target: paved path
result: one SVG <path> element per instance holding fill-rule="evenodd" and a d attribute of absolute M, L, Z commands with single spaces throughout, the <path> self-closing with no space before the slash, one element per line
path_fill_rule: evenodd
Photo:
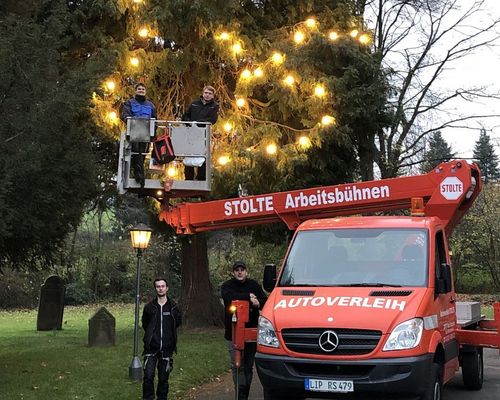
<path fill-rule="evenodd" d="M 468 391 L 463 388 L 461 373 L 457 373 L 455 377 L 450 383 L 445 386 L 444 397 L 448 399 L 459 400 L 500 400 L 500 356 L 498 350 L 489 349 L 485 349 L 485 372 L 483 388 L 481 391 Z M 200 387 L 193 393 L 192 400 L 234 400 L 234 393 L 232 384 L 231 375 L 228 373 L 217 378 L 215 381 Z M 254 400 L 263 400 L 262 388 L 259 381 L 257 373 L 255 372 L 249 399 Z"/>

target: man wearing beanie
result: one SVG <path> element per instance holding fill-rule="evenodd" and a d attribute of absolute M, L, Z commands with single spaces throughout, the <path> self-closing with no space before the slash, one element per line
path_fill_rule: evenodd
<path fill-rule="evenodd" d="M 127 123 L 127 118 L 144 118 L 146 119 L 157 118 L 156 109 L 153 103 L 146 99 L 146 86 L 142 83 L 138 83 L 135 87 L 135 96 L 124 103 L 121 110 L 120 117 L 123 122 Z M 149 143 L 132 143 L 132 152 L 134 153 L 131 158 L 131 165 L 136 182 L 140 183 L 143 188 L 145 181 L 144 168 L 144 155 L 148 150 Z"/>
<path fill-rule="evenodd" d="M 232 324 L 231 319 L 232 315 L 229 309 L 233 300 L 244 300 L 250 303 L 250 311 L 249 320 L 245 326 L 250 328 L 257 327 L 260 312 L 267 298 L 261 286 L 254 280 L 248 278 L 248 272 L 246 264 L 242 261 L 236 261 L 233 265 L 233 278 L 223 283 L 221 287 L 221 294 L 224 302 L 225 312 L 225 338 L 227 341 L 228 349 L 231 359 L 231 365 L 234 383 L 236 386 L 236 377 L 235 354 L 232 341 Z M 256 342 L 246 342 L 243 354 L 242 366 L 241 364 L 238 377 L 239 391 L 239 400 L 244 400 L 248 399 L 253 373 L 253 367 L 256 350 Z"/>

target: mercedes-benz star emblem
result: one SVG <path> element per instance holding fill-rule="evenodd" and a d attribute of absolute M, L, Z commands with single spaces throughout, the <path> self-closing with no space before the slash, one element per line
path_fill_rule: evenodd
<path fill-rule="evenodd" d="M 337 348 L 339 344 L 339 340 L 338 336 L 335 332 L 330 330 L 325 330 L 320 336 L 318 341 L 321 349 L 326 352 L 332 352 Z"/>

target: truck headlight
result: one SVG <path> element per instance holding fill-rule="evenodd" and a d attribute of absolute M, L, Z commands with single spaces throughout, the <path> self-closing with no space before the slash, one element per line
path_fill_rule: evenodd
<path fill-rule="evenodd" d="M 383 351 L 404 350 L 413 348 L 419 345 L 422 336 L 423 328 L 423 320 L 420 318 L 414 318 L 398 325 L 392 332 L 386 342 Z"/>
<path fill-rule="evenodd" d="M 269 320 L 264 317 L 260 316 L 258 321 L 258 325 L 257 344 L 270 347 L 278 348 L 280 347 L 278 338 L 274 328 L 272 324 Z"/>

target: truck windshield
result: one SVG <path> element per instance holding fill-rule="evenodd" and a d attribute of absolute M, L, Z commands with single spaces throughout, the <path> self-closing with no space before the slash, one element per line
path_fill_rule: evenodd
<path fill-rule="evenodd" d="M 427 282 L 428 258 L 428 235 L 427 230 L 421 229 L 333 229 L 329 230 L 303 231 L 297 234 L 291 248 L 278 286 L 426 286 Z"/>

